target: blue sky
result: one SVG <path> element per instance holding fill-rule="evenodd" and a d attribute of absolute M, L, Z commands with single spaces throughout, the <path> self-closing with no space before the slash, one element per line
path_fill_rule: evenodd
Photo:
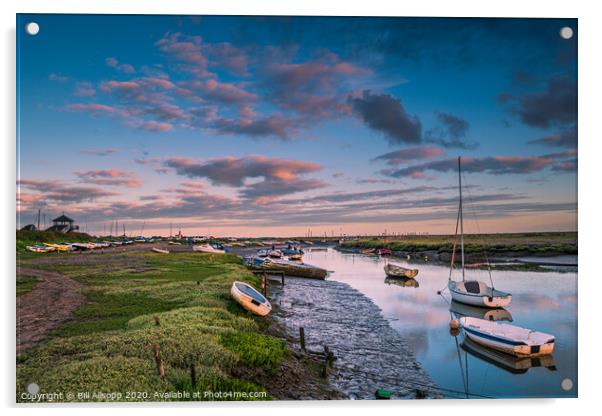
<path fill-rule="evenodd" d="M 461 154 L 482 231 L 576 230 L 577 62 L 577 20 L 569 19 L 318 18 L 309 17 L 45 15 L 18 15 L 19 203 L 20 225 L 31 222 L 39 207 L 51 217 L 64 211 L 92 232 L 99 232 L 114 220 L 153 232 L 165 232 L 170 223 L 188 232 L 239 235 L 301 235 L 311 228 L 315 235 L 342 229 L 345 233 L 411 232 L 452 233 L 456 206 L 454 159 Z M 40 34 L 31 37 L 21 29 L 31 20 L 40 24 Z M 560 28 L 570 26 L 576 34 L 569 40 L 559 37 Z"/>

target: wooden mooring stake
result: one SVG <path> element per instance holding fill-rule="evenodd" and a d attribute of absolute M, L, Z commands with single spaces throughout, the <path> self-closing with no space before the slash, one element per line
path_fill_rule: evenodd
<path fill-rule="evenodd" d="M 154 344 L 156 345 L 153 345 L 153 353 L 155 358 L 155 362 L 156 364 L 159 377 L 163 380 L 165 377 L 164 365 L 163 362 L 160 351 L 160 347 L 158 344 Z"/>
<path fill-rule="evenodd" d="M 305 332 L 304 327 L 300 327 L 299 329 L 300 341 L 300 345 L 302 350 L 304 351 L 306 350 L 305 337 Z"/>
<path fill-rule="evenodd" d="M 197 378 L 195 365 L 194 363 L 190 365 L 191 381 L 193 387 L 196 387 L 197 382 Z"/>

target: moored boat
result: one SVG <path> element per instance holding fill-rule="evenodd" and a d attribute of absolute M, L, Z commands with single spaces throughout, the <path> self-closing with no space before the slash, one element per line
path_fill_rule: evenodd
<path fill-rule="evenodd" d="M 155 247 L 153 247 L 152 250 L 154 252 L 162 254 L 168 254 L 171 253 L 167 250 Z"/>
<path fill-rule="evenodd" d="M 387 248 L 381 248 L 379 249 L 378 250 L 378 254 L 381 256 L 387 256 L 392 255 L 392 250 L 391 250 Z"/>
<path fill-rule="evenodd" d="M 270 302 L 260 293 L 250 285 L 244 282 L 234 281 L 231 287 L 231 294 L 235 301 L 248 311 L 261 316 L 266 316 L 272 309 Z"/>
<path fill-rule="evenodd" d="M 192 247 L 193 252 L 194 251 L 213 254 L 224 254 L 226 251 L 223 249 L 216 248 L 208 244 L 203 244 L 205 245 L 196 245 Z"/>
<path fill-rule="evenodd" d="M 552 353 L 555 345 L 555 338 L 553 335 L 524 328 L 506 323 L 490 321 L 471 317 L 463 317 L 459 319 L 460 327 L 469 339 L 481 345 L 519 357 L 534 357 L 547 355 Z"/>
<path fill-rule="evenodd" d="M 283 253 L 279 250 L 269 250 L 268 255 L 271 258 L 279 259 L 283 257 Z"/>
<path fill-rule="evenodd" d="M 391 278 L 415 278 L 419 272 L 418 269 L 410 269 L 394 264 L 390 263 L 384 266 L 384 270 L 387 276 Z"/>
<path fill-rule="evenodd" d="M 302 261 L 302 254 L 298 253 L 297 253 L 289 256 L 289 260 L 294 261 Z"/>
<path fill-rule="evenodd" d="M 280 259 L 249 257 L 251 258 L 245 258 L 245 264 L 252 269 L 264 271 L 268 273 L 273 272 L 282 272 L 290 276 L 319 279 L 324 280 L 328 274 L 327 270 L 311 265 L 305 263 Z"/>
<path fill-rule="evenodd" d="M 365 249 L 361 250 L 361 254 L 367 255 L 371 255 L 376 254 L 376 249 L 374 248 L 367 248 L 369 249 Z"/>
<path fill-rule="evenodd" d="M 448 286 L 452 299 L 458 302 L 476 306 L 494 308 L 502 308 L 510 304 L 512 299 L 512 295 L 494 288 L 490 267 L 488 269 L 491 285 L 490 287 L 483 281 L 466 279 L 465 266 L 463 212 L 462 189 L 461 158 L 458 156 L 459 194 L 459 205 L 456 226 L 455 239 L 453 243 L 450 268 L 448 282 Z M 452 279 L 452 274 L 455 264 L 456 250 L 458 235 L 458 229 L 459 227 L 462 281 L 456 281 Z"/>

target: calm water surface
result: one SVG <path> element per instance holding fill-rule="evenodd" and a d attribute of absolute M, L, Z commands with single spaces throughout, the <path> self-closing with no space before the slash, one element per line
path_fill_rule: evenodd
<path fill-rule="evenodd" d="M 496 288 L 513 293 L 513 301 L 506 311 L 495 312 L 499 318 L 512 319 L 513 324 L 553 334 L 556 338 L 555 352 L 550 359 L 516 359 L 503 355 L 491 355 L 491 351 L 465 342 L 463 335 L 453 337 L 449 332 L 450 308 L 456 313 L 480 317 L 489 311 L 478 308 L 464 307 L 460 304 L 450 304 L 447 289 L 441 297 L 436 292 L 446 287 L 449 271 L 447 267 L 425 263 L 409 263 L 398 259 L 390 260 L 395 263 L 420 270 L 417 277 L 418 287 L 401 286 L 398 281 L 385 280 L 383 267 L 389 260 L 373 256 L 340 253 L 332 248 L 327 251 L 308 251 L 304 256 L 304 261 L 333 271 L 328 279 L 346 283 L 366 295 L 382 310 L 382 314 L 410 345 L 422 366 L 441 388 L 459 392 L 468 392 L 471 397 L 575 397 L 577 393 L 577 273 L 500 271 L 493 274 Z M 467 275 L 488 282 L 487 271 L 467 270 Z M 573 387 L 568 391 L 562 389 L 561 382 L 565 379 L 572 379 Z M 460 395 L 450 392 L 450 397 Z"/>

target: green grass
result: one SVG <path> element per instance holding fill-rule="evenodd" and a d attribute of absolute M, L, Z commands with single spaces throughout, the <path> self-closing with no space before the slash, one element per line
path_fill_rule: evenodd
<path fill-rule="evenodd" d="M 136 252 L 89 256 L 90 265 L 69 265 L 69 256 L 59 256 L 55 262 L 36 262 L 36 258 L 24 261 L 28 267 L 42 267 L 48 270 L 59 271 L 85 284 L 86 303 L 75 312 L 75 320 L 58 328 L 50 340 L 19 357 L 17 371 L 17 399 L 31 381 L 39 384 L 42 392 L 90 390 L 103 391 L 132 391 L 167 392 L 200 390 L 262 392 L 265 388 L 233 376 L 239 367 L 276 374 L 286 353 L 285 342 L 263 333 L 264 319 L 250 315 L 230 298 L 229 290 L 233 280 L 244 280 L 258 286 L 259 280 L 245 269 L 235 255 L 204 255 L 197 253 L 175 253 L 165 256 Z M 152 350 L 154 345 L 159 345 L 165 368 L 165 380 L 158 377 Z M 197 387 L 192 388 L 189 368 L 193 363 L 197 371 Z M 130 400 L 146 400 L 139 397 Z"/>
<path fill-rule="evenodd" d="M 490 253 L 523 252 L 534 254 L 556 253 L 561 254 L 577 254 L 577 233 L 571 232 L 552 232 L 548 233 L 532 233 L 465 235 L 465 253 L 477 253 L 485 251 Z M 386 239 L 378 238 L 369 238 L 345 241 L 343 246 L 349 248 L 388 248 L 395 251 L 410 252 L 435 251 L 451 253 L 454 235 L 430 235 L 428 236 L 410 236 L 390 237 Z"/>
<path fill-rule="evenodd" d="M 31 291 L 37 284 L 40 280 L 34 276 L 28 276 L 22 275 L 17 277 L 16 282 L 16 296 L 20 296 Z"/>

